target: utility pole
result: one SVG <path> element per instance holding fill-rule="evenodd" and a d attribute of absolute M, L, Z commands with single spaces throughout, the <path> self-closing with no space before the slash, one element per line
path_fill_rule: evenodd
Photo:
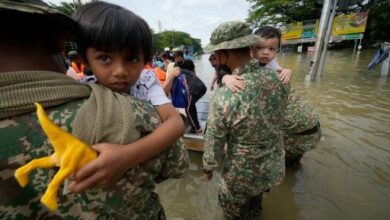
<path fill-rule="evenodd" d="M 389 73 L 390 57 L 390 56 L 382 62 L 381 73 L 381 77 L 387 77 Z M 388 53 L 390 53 L 390 43 L 386 42 L 382 44 L 382 48 L 384 52 L 385 54 L 387 50 Z"/>
<path fill-rule="evenodd" d="M 327 51 L 330 38 L 332 31 L 333 22 L 337 7 L 338 0 L 333 0 L 332 9 L 331 15 L 330 16 L 328 20 L 327 27 L 324 39 L 324 43 L 317 71 L 317 78 L 320 77 L 323 71 L 326 58 Z"/>
<path fill-rule="evenodd" d="M 311 60 L 309 70 L 306 75 L 305 80 L 307 81 L 311 81 L 313 80 L 315 75 L 317 74 L 319 65 L 319 58 L 322 53 L 327 26 L 329 20 L 331 5 L 331 1 L 333 0 L 324 0 L 320 21 L 319 28 L 318 36 L 316 36 L 315 51 L 312 61 Z"/>
<path fill-rule="evenodd" d="M 158 22 L 159 34 L 162 30 L 162 25 L 160 19 Z"/>

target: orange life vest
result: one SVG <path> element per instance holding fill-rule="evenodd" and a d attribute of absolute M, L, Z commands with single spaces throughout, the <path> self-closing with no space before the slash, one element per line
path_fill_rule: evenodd
<path fill-rule="evenodd" d="M 144 69 L 153 69 L 153 70 L 155 73 L 157 78 L 159 79 L 160 83 L 163 83 L 166 79 L 166 72 L 162 70 L 163 69 L 157 67 L 153 68 L 148 64 L 147 63 L 144 67 Z"/>
<path fill-rule="evenodd" d="M 81 63 L 79 66 L 77 63 L 73 62 L 70 64 L 72 64 L 72 68 L 76 71 L 78 79 L 80 79 L 84 77 L 85 76 L 84 73 L 85 66 Z"/>
<path fill-rule="evenodd" d="M 156 76 L 159 80 L 161 84 L 162 83 L 165 82 L 166 78 L 166 72 L 161 69 L 162 68 L 156 67 L 153 69 L 156 74 Z"/>

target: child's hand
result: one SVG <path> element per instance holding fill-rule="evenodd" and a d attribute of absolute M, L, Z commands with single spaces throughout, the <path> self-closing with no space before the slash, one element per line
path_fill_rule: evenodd
<path fill-rule="evenodd" d="M 116 182 L 129 168 L 127 162 L 132 159 L 127 156 L 130 155 L 123 152 L 125 148 L 121 145 L 103 143 L 101 144 L 97 144 L 92 146 L 93 149 L 100 153 L 97 158 L 84 166 L 80 169 L 76 171 L 72 177 L 72 182 L 69 187 L 70 191 L 78 193 L 84 191 L 88 189 L 97 188 L 101 187 L 108 186 Z"/>
<path fill-rule="evenodd" d="M 241 76 L 235 75 L 224 75 L 222 79 L 222 83 L 228 87 L 229 89 L 235 93 L 245 89 L 245 83 L 242 78 Z"/>
<path fill-rule="evenodd" d="M 291 79 L 292 75 L 292 71 L 290 69 L 280 68 L 281 69 L 277 69 L 276 71 L 278 74 L 279 79 L 281 80 L 283 84 L 288 84 Z"/>

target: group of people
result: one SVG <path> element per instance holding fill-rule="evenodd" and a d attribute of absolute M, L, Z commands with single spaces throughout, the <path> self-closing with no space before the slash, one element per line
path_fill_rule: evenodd
<path fill-rule="evenodd" d="M 27 0 L 21 1 L 5 0 L 0 2 L 0 22 L 4 33 L 0 35 L 0 55 L 7 55 L 7 59 L 0 60 L 0 97 L 2 101 L 0 112 L 0 216 L 7 219 L 21 218 L 128 219 L 165 219 L 164 210 L 154 189 L 157 184 L 169 178 L 180 178 L 185 175 L 189 164 L 188 154 L 181 137 L 185 128 L 183 121 L 166 95 L 182 75 L 188 87 L 187 110 L 193 134 L 203 132 L 197 119 L 195 103 L 206 93 L 207 88 L 196 75 L 194 63 L 181 50 L 174 53 L 174 62 L 167 61 L 166 70 L 173 69 L 162 84 L 152 69 L 144 67 L 152 60 L 153 37 L 149 26 L 142 18 L 130 11 L 119 6 L 101 1 L 88 3 L 76 11 L 71 18 L 51 8 L 41 0 Z M 290 91 L 288 84 L 292 72 L 272 63 L 280 45 L 280 35 L 267 35 L 269 31 L 253 34 L 251 29 L 243 22 L 227 22 L 217 27 L 211 35 L 210 44 L 205 50 L 214 53 L 217 78 L 220 88 L 216 90 L 212 101 L 205 133 L 204 172 L 207 179 L 212 179 L 213 170 L 223 164 L 222 181 L 219 192 L 219 202 L 227 219 L 251 219 L 260 212 L 262 194 L 283 179 L 285 155 L 298 161 L 304 152 L 314 147 L 320 136 L 318 117 L 308 103 Z M 32 172 L 27 186 L 20 187 L 13 176 L 16 169 L 34 159 L 52 154 L 53 150 L 38 122 L 34 102 L 41 103 L 52 120 L 63 129 L 91 146 L 98 153 L 98 157 L 69 176 L 69 184 L 62 191 L 72 193 L 60 193 L 58 211 L 52 212 L 42 206 L 40 199 L 47 184 L 54 174 L 53 170 L 40 170 Z M 77 57 L 74 68 L 88 68 L 94 75 L 86 77 L 76 73 L 76 79 L 87 78 L 80 82 L 66 76 L 67 68 L 63 55 L 64 39 L 76 41 L 78 46 Z"/>

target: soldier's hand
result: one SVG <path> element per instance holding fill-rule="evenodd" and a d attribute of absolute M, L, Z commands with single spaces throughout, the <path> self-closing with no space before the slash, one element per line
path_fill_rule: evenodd
<path fill-rule="evenodd" d="M 99 152 L 98 158 L 90 162 L 75 172 L 72 176 L 72 181 L 69 187 L 70 191 L 78 193 L 84 191 L 88 189 L 97 188 L 103 187 L 111 185 L 124 175 L 124 174 L 129 168 L 128 160 L 131 160 L 124 151 L 125 148 L 120 145 L 110 144 L 104 143 L 102 144 L 97 144 L 92 146 L 92 148 Z"/>

